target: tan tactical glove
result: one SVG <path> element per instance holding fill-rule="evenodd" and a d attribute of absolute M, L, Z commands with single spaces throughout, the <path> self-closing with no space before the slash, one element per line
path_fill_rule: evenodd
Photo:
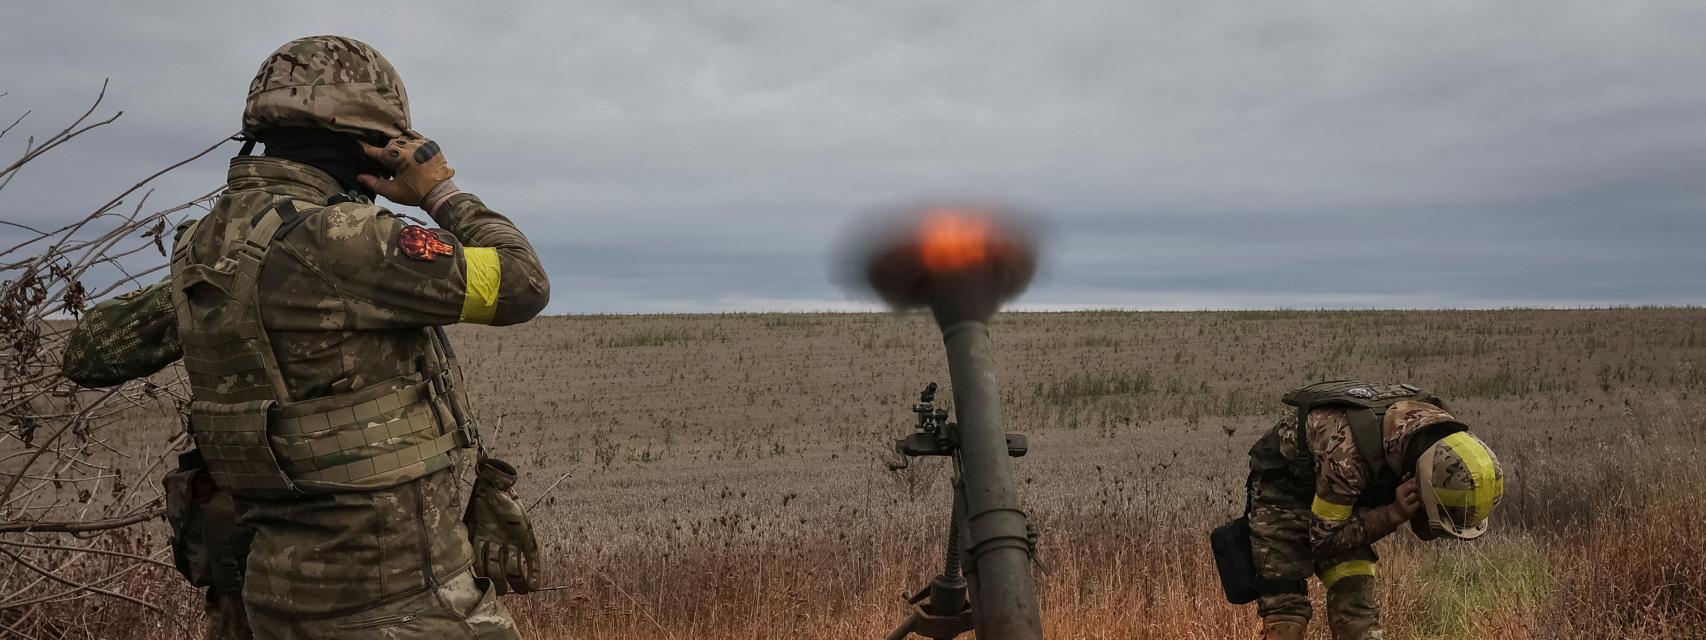
<path fill-rule="evenodd" d="M 458 191 L 451 179 L 456 172 L 447 163 L 438 143 L 412 130 L 407 130 L 403 136 L 391 139 L 385 147 L 376 147 L 362 143 L 365 152 L 373 159 L 393 173 L 394 177 L 389 180 L 365 174 L 358 177 L 359 181 L 379 195 L 398 204 L 420 206 L 430 214 L 439 204 Z"/>
<path fill-rule="evenodd" d="M 512 591 L 522 594 L 532 591 L 541 581 L 542 567 L 539 563 L 537 543 L 525 510 L 512 490 L 517 478 L 515 468 L 498 459 L 482 458 L 478 463 L 471 498 L 463 519 L 474 550 L 474 566 L 477 574 L 491 580 L 500 595 Z"/>

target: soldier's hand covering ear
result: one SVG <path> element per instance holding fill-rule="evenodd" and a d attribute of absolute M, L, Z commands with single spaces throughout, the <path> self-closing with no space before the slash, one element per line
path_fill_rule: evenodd
<path fill-rule="evenodd" d="M 377 162 L 391 171 L 395 177 L 389 180 L 365 174 L 359 176 L 358 180 L 376 193 L 395 203 L 413 206 L 418 205 L 430 213 L 458 190 L 451 179 L 455 172 L 447 163 L 438 143 L 412 130 L 407 130 L 404 135 L 390 140 L 384 147 L 375 147 L 362 142 L 363 150 Z"/>
<path fill-rule="evenodd" d="M 464 519 L 473 548 L 476 573 L 491 580 L 500 595 L 512 591 L 523 594 L 531 591 L 540 583 L 542 568 L 539 563 L 537 543 L 525 510 L 512 490 L 517 476 L 513 466 L 496 459 L 482 458 L 478 463 L 474 486 Z"/>

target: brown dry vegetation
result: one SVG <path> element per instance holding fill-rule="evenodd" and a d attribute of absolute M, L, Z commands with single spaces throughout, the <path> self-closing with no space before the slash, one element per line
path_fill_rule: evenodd
<path fill-rule="evenodd" d="M 1282 412 L 1275 398 L 1290 385 L 1336 377 L 1407 380 L 1438 390 L 1499 453 L 1511 482 L 1493 534 L 1476 543 L 1418 543 L 1404 532 L 1381 544 L 1382 595 L 1389 638 L 1703 638 L 1706 632 L 1706 533 L 1697 525 L 1706 503 L 1706 370 L 1706 309 L 1592 311 L 1089 313 L 1003 315 L 993 325 L 1009 429 L 1030 435 L 1031 455 L 1016 462 L 1024 498 L 1041 530 L 1045 624 L 1052 638 L 1246 638 L 1254 632 L 1254 610 L 1224 604 L 1206 550 L 1206 532 L 1240 509 L 1246 448 Z M 938 558 L 948 501 L 946 465 L 932 460 L 890 473 L 891 443 L 910 429 L 909 404 L 925 381 L 947 381 L 938 334 L 926 317 L 850 314 L 552 317 L 511 329 L 456 329 L 488 442 L 525 470 L 524 496 L 543 499 L 534 512 L 560 590 L 504 600 L 532 638 L 877 638 L 901 617 L 900 591 L 921 586 Z M 8 624 L 50 637 L 179 637 L 194 622 L 195 598 L 163 569 L 143 568 L 123 591 L 172 594 L 176 615 L 164 617 L 93 597 L 81 613 L 56 609 Z M 136 422 L 132 445 L 160 447 L 178 424 L 162 406 Z M 157 550 L 158 530 L 136 550 Z"/>

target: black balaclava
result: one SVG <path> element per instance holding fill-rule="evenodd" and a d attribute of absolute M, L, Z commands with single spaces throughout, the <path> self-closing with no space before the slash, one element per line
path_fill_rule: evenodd
<path fill-rule="evenodd" d="M 374 193 L 356 180 L 360 173 L 386 177 L 389 172 L 366 155 L 355 136 L 345 133 L 309 127 L 280 127 L 260 132 L 255 137 L 265 145 L 264 155 L 283 159 L 311 166 L 331 175 L 344 191 L 357 193 L 371 199 Z"/>

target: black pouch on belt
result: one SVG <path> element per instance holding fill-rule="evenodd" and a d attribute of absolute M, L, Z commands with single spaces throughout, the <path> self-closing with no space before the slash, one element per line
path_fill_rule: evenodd
<path fill-rule="evenodd" d="M 1260 594 L 1257 588 L 1259 577 L 1256 572 L 1250 536 L 1251 532 L 1247 517 L 1240 517 L 1213 530 L 1210 535 L 1210 542 L 1223 590 L 1228 601 L 1233 604 L 1246 604 L 1257 599 Z"/>
<path fill-rule="evenodd" d="M 1307 578 L 1277 579 L 1262 577 L 1256 569 L 1251 540 L 1251 530 L 1247 517 L 1240 517 L 1213 530 L 1210 535 L 1210 543 L 1225 596 L 1230 603 L 1240 605 L 1255 601 L 1261 596 L 1288 593 L 1307 594 Z"/>
<path fill-rule="evenodd" d="M 219 593 L 241 593 L 248 550 L 253 537 L 252 529 L 236 525 L 234 500 L 215 484 L 196 449 L 179 455 L 179 468 L 167 474 L 163 480 L 175 567 L 194 587 L 211 589 Z"/>

